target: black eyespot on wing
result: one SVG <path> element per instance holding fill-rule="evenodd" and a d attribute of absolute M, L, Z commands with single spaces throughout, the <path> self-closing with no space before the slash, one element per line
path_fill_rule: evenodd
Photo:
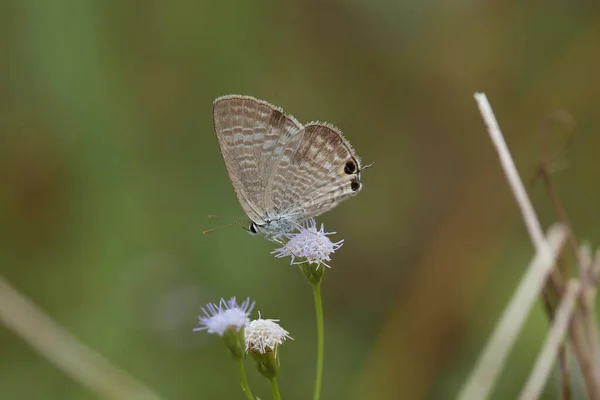
<path fill-rule="evenodd" d="M 356 165 L 353 160 L 351 160 L 346 163 L 344 168 L 344 172 L 349 175 L 353 174 L 356 170 Z"/>
<path fill-rule="evenodd" d="M 351 190 L 355 192 L 356 192 L 361 188 L 361 184 L 355 180 L 354 179 L 351 183 Z"/>

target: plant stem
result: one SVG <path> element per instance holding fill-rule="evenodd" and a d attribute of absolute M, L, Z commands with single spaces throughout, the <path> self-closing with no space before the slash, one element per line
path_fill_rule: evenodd
<path fill-rule="evenodd" d="M 281 398 L 277 382 L 275 377 L 271 377 L 273 378 L 269 378 L 273 394 L 274 400 L 281 400 Z"/>
<path fill-rule="evenodd" d="M 242 389 L 248 399 L 249 400 L 254 400 L 254 398 L 251 392 L 247 381 L 243 359 L 237 360 L 237 361 L 240 377 L 240 383 L 242 387 Z"/>
<path fill-rule="evenodd" d="M 315 303 L 317 326 L 317 355 L 316 374 L 315 381 L 314 400 L 319 400 L 320 398 L 322 380 L 323 370 L 324 346 L 324 323 L 322 301 L 321 296 L 320 283 L 312 284 Z"/>

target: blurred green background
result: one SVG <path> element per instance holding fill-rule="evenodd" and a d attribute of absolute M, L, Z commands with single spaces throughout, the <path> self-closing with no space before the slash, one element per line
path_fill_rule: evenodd
<path fill-rule="evenodd" d="M 554 177 L 578 236 L 598 245 L 600 90 L 600 7 L 593 1 L 287 1 L 63 1 L 21 0 L 0 2 L 0 269 L 1 275 L 82 341 L 167 399 L 242 399 L 236 370 L 218 336 L 192 332 L 201 306 L 227 296 L 252 297 L 264 318 L 278 318 L 295 339 L 281 351 L 280 387 L 286 400 L 311 398 L 314 371 L 315 327 L 311 290 L 298 270 L 268 253 L 276 246 L 237 227 L 204 236 L 200 232 L 223 223 L 207 219 L 208 214 L 243 216 L 227 176 L 212 127 L 211 108 L 214 97 L 232 93 L 253 95 L 282 107 L 301 121 L 327 120 L 343 130 L 365 162 L 377 161 L 363 176 L 362 194 L 318 219 L 346 242 L 334 257 L 324 283 L 326 351 L 323 399 L 450 399 L 455 396 L 534 252 L 471 94 L 486 91 L 524 180 L 530 180 L 540 159 L 543 122 L 562 109 L 571 114 L 573 125 L 558 124 L 552 135 L 552 149 L 559 150 L 572 132 L 568 168 Z M 20 336 L 0 323 L 0 399 L 91 399 L 96 397 L 33 350 Z M 549 325 L 538 303 L 494 391 L 493 399 L 513 399 L 522 388 Z M 541 183 L 528 188 L 545 227 L 557 219 Z M 248 359 L 248 375 L 255 394 L 268 400 L 269 388 Z M 545 400 L 558 398 L 556 373 L 546 389 Z M 581 398 L 580 383 L 575 379 L 576 398 Z"/>

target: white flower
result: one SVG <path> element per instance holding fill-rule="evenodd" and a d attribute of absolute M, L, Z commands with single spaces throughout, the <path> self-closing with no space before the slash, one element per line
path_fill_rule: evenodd
<path fill-rule="evenodd" d="M 222 298 L 218 304 L 209 303 L 202 309 L 204 316 L 198 316 L 200 327 L 195 328 L 194 331 L 206 330 L 209 333 L 216 333 L 221 337 L 229 327 L 234 327 L 237 333 L 244 326 L 250 323 L 249 316 L 256 302 L 250 302 L 249 297 L 238 306 L 234 296 L 230 300 L 226 301 Z"/>
<path fill-rule="evenodd" d="M 276 323 L 280 320 L 262 319 L 259 319 L 251 321 L 246 325 L 245 332 L 246 350 L 247 352 L 251 350 L 257 351 L 261 354 L 276 350 L 278 345 L 282 344 L 287 338 L 292 339 L 287 331 L 278 324 Z"/>
<path fill-rule="evenodd" d="M 301 264 L 307 262 L 310 264 L 324 265 L 329 267 L 325 261 L 331 261 L 330 255 L 342 246 L 343 240 L 334 243 L 327 237 L 337 232 L 326 233 L 322 224 L 320 230 L 317 230 L 316 221 L 311 218 L 305 224 L 299 228 L 297 233 L 288 233 L 283 235 L 289 240 L 282 247 L 272 252 L 277 258 L 281 258 L 291 256 L 291 264 Z M 296 258 L 301 258 L 305 260 L 296 261 Z"/>

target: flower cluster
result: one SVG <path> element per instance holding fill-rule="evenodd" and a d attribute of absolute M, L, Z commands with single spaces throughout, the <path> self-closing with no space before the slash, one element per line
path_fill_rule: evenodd
<path fill-rule="evenodd" d="M 292 339 L 287 331 L 278 324 L 276 323 L 280 320 L 266 319 L 260 319 L 251 321 L 246 328 L 245 340 L 246 342 L 246 351 L 256 351 L 262 354 L 272 351 L 276 351 L 278 346 L 284 343 L 285 339 Z"/>
<path fill-rule="evenodd" d="M 222 337 L 226 345 L 235 359 L 241 362 L 246 354 L 250 353 L 257 362 L 258 369 L 265 376 L 269 378 L 275 377 L 279 370 L 278 346 L 284 343 L 286 339 L 291 339 L 288 332 L 277 323 L 278 320 L 264 319 L 250 320 L 249 315 L 255 304 L 248 298 L 239 305 L 234 297 L 227 301 L 223 299 L 217 304 L 211 303 L 201 309 L 205 315 L 197 317 L 201 326 L 194 329 L 194 331 L 205 330 L 209 333 L 215 333 Z"/>
<path fill-rule="evenodd" d="M 281 399 L 276 380 L 280 368 L 279 347 L 288 339 L 293 340 L 288 331 L 282 328 L 276 319 L 262 319 L 259 312 L 259 319 L 250 320 L 250 315 L 255 305 L 248 297 L 239 305 L 234 297 L 228 300 L 222 299 L 217 303 L 210 303 L 201 309 L 203 314 L 198 316 L 199 325 L 193 331 L 203 331 L 220 336 L 240 368 L 240 384 L 248 400 L 256 399 L 250 390 L 244 370 L 244 361 L 249 354 L 255 361 L 258 371 L 271 382 L 274 398 Z M 297 232 L 278 233 L 267 238 L 283 246 L 271 252 L 276 258 L 291 257 L 290 265 L 298 265 L 308 282 L 312 285 L 316 304 L 318 335 L 317 376 L 315 383 L 315 399 L 319 396 L 322 371 L 323 347 L 323 318 L 320 289 L 325 270 L 321 265 L 330 268 L 331 255 L 342 246 L 344 241 L 332 242 L 329 236 L 336 232 L 325 232 L 323 224 L 318 230 L 316 221 L 312 218 L 297 227 Z"/>
<path fill-rule="evenodd" d="M 238 306 L 235 297 L 233 297 L 227 301 L 222 298 L 218 304 L 210 303 L 201 309 L 204 315 L 197 317 L 201 326 L 194 329 L 194 331 L 206 330 L 209 333 L 215 333 L 222 337 L 228 328 L 233 328 L 237 332 L 250 322 L 249 316 L 256 302 L 250 302 L 249 297 Z"/>
<path fill-rule="evenodd" d="M 330 256 L 343 245 L 343 240 L 336 242 L 332 242 L 328 236 L 337 233 L 333 232 L 325 233 L 323 223 L 318 230 L 315 219 L 308 219 L 303 226 L 298 227 L 298 232 L 288 233 L 281 235 L 289 240 L 282 247 L 272 252 L 276 258 L 291 257 L 291 264 L 300 264 L 304 263 L 315 264 L 318 266 L 323 265 L 330 267 L 327 263 L 331 260 Z"/>

